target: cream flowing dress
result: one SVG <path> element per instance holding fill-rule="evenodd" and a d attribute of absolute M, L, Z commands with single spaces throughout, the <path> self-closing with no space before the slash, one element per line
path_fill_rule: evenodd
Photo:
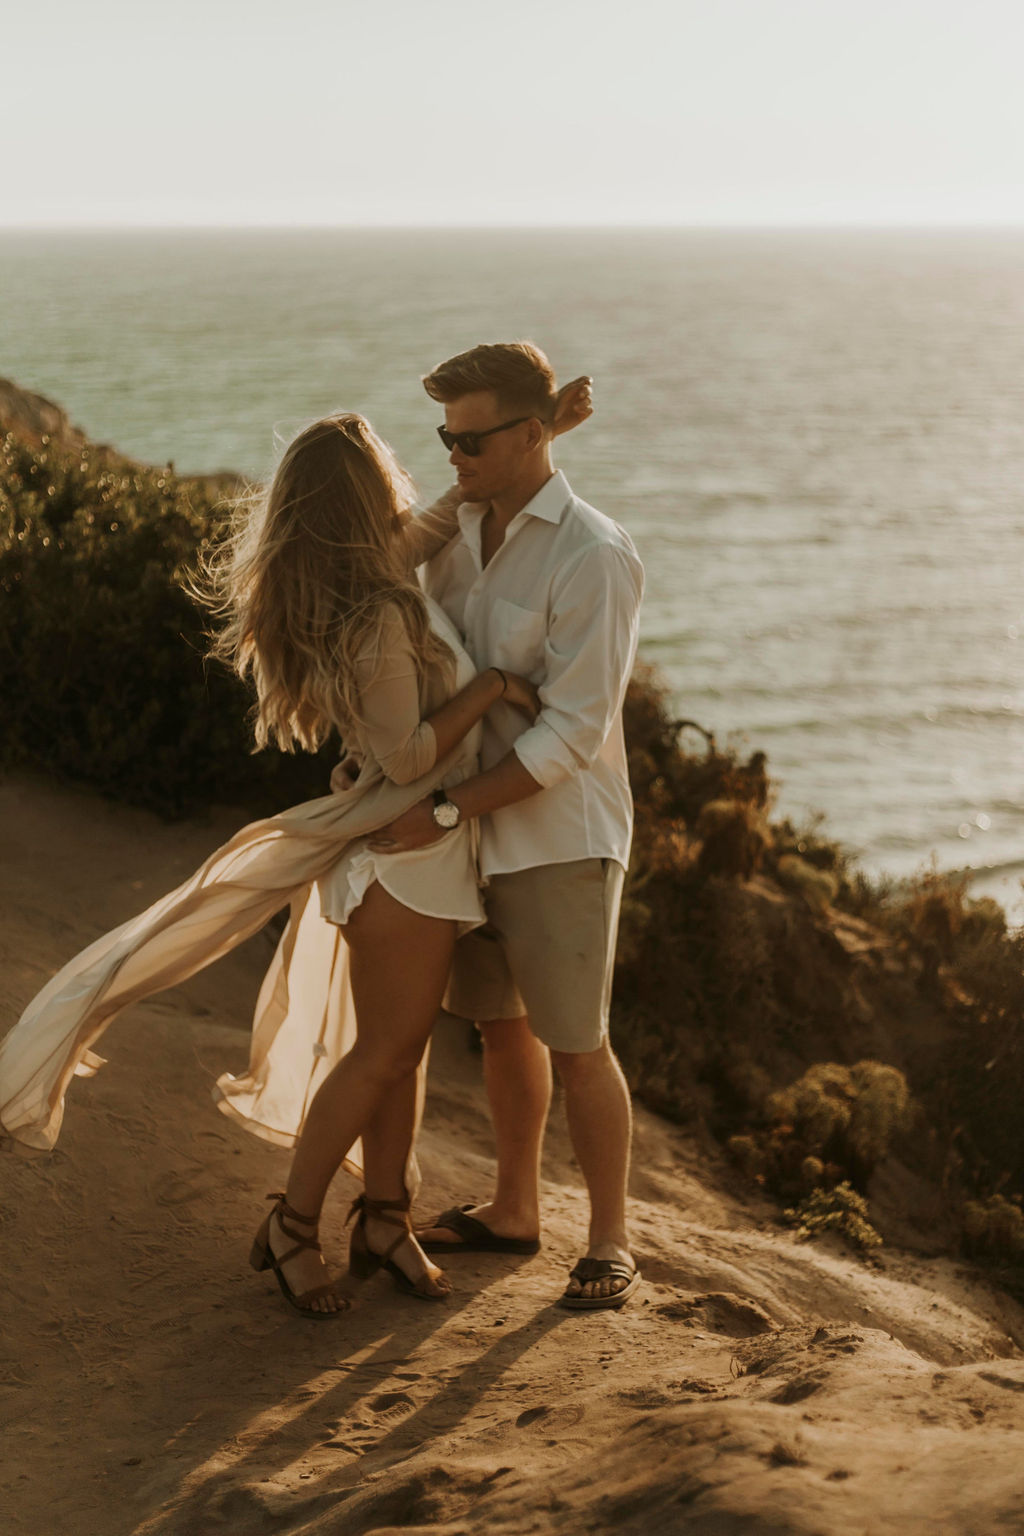
<path fill-rule="evenodd" d="M 409 666 L 395 647 L 384 651 L 385 665 L 358 745 L 364 760 L 355 785 L 245 826 L 175 890 L 77 955 L 36 996 L 0 1046 L 0 1125 L 8 1138 L 32 1148 L 49 1151 L 59 1137 L 68 1085 L 74 1076 L 91 1076 L 104 1062 L 92 1049 L 114 1017 L 139 1000 L 183 981 L 255 933 L 283 906 L 291 906 L 289 919 L 258 996 L 247 1073 L 220 1077 L 213 1092 L 222 1110 L 258 1136 L 282 1146 L 293 1146 L 318 1085 L 355 1040 L 355 1019 L 348 974 L 348 951 L 340 926 L 374 878 L 415 909 L 455 918 L 462 932 L 484 920 L 476 879 L 475 824 L 461 827 L 415 854 L 371 855 L 368 837 L 440 785 L 453 786 L 476 771 L 479 725 L 443 759 L 433 760 L 437 745 L 427 718 L 476 673 L 444 611 L 428 600 L 432 625 L 457 658 L 454 679 L 431 667 L 419 682 L 417 718 L 396 721 L 391 707 L 400 699 L 409 716 Z M 362 1172 L 358 1144 L 346 1161 L 353 1172 Z"/>

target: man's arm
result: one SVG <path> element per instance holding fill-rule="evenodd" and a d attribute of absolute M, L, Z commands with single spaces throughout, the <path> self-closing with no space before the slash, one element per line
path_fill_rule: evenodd
<path fill-rule="evenodd" d="M 544 680 L 538 685 L 541 708 L 537 721 L 515 741 L 514 750 L 533 778 L 547 789 L 592 766 L 621 710 L 637 647 L 639 612 L 643 589 L 643 567 L 630 545 L 599 542 L 582 551 L 554 584 L 550 600 L 548 629 L 544 647 Z"/>
<path fill-rule="evenodd" d="M 543 787 L 523 766 L 513 750 L 493 767 L 461 783 L 448 793 L 448 797 L 460 810 L 462 820 L 467 821 L 525 799 L 541 791 Z M 375 835 L 368 845 L 371 850 L 386 852 L 407 851 L 428 845 L 445 835 L 433 819 L 433 799 L 424 799 Z"/>
<path fill-rule="evenodd" d="M 539 688 L 541 711 L 537 721 L 518 738 L 512 750 L 496 766 L 458 785 L 449 795 L 466 819 L 487 814 L 525 799 L 588 768 L 596 758 L 621 708 L 634 655 L 643 578 L 639 560 L 630 549 L 604 544 L 587 551 L 565 575 L 556 594 L 545 648 L 546 676 Z M 427 845 L 441 835 L 433 821 L 431 801 L 419 803 L 379 833 L 373 846 L 386 851 L 403 851 Z"/>

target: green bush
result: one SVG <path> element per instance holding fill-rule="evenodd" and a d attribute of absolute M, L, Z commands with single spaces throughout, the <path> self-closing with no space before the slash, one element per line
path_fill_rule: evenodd
<path fill-rule="evenodd" d="M 252 756 L 248 715 L 252 700 L 244 686 L 222 668 L 204 664 L 204 619 L 180 585 L 202 542 L 210 537 L 219 517 L 212 493 L 199 482 L 182 481 L 169 471 L 138 466 L 88 448 L 72 454 L 45 441 L 37 451 L 8 434 L 0 444 L 0 711 L 4 724 L 0 761 L 5 766 L 26 765 L 92 784 L 103 792 L 173 817 L 216 803 L 243 803 L 262 811 L 324 791 L 333 754 L 326 750 L 321 761 L 288 760 L 275 752 Z"/>

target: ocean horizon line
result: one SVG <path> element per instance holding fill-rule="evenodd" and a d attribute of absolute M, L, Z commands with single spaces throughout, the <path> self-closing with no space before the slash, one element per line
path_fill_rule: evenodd
<path fill-rule="evenodd" d="M 746 220 L 653 222 L 620 220 L 608 223 L 588 221 L 447 222 L 421 221 L 278 221 L 258 220 L 233 222 L 181 221 L 112 221 L 106 222 L 61 220 L 0 223 L 0 235 L 60 233 L 199 233 L 284 232 L 291 233 L 337 232 L 398 233 L 405 232 L 586 233 L 829 234 L 837 233 L 954 235 L 975 233 L 991 235 L 1024 233 L 1024 218 L 1003 221 L 965 220 L 956 222 L 925 220 L 888 221 L 871 219 L 750 221 Z"/>

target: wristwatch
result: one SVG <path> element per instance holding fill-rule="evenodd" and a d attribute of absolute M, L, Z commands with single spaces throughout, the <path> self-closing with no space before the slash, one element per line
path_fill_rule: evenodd
<path fill-rule="evenodd" d="M 434 808 L 433 813 L 433 818 L 438 826 L 445 830 L 454 829 L 460 822 L 460 808 L 448 798 L 444 789 L 439 787 L 433 791 Z"/>

